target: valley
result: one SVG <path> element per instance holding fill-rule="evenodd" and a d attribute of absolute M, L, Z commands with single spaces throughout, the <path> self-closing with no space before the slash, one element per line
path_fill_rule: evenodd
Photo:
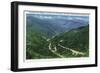
<path fill-rule="evenodd" d="M 56 18 L 52 18 L 51 20 L 51 18 L 43 20 L 43 19 L 37 17 L 31 16 L 27 16 L 26 35 L 27 33 L 26 38 L 26 59 L 43 59 L 60 58 L 70 58 L 85 57 L 89 57 L 89 25 L 87 21 L 81 21 L 83 20 L 79 21 L 74 19 L 72 21 L 72 19 L 70 20 L 66 18 L 66 19 L 63 17 L 65 19 L 59 18 L 60 19 Z"/>

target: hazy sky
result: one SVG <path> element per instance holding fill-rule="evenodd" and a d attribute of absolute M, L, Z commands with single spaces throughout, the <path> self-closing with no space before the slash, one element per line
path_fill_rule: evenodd
<path fill-rule="evenodd" d="M 41 19 L 61 19 L 74 20 L 74 19 L 78 20 L 82 20 L 88 22 L 89 22 L 89 16 L 87 15 L 88 16 L 84 15 L 86 16 L 82 15 L 84 16 L 80 15 L 82 16 L 76 15 L 55 15 L 43 14 L 27 14 L 27 16 L 31 16 Z"/>

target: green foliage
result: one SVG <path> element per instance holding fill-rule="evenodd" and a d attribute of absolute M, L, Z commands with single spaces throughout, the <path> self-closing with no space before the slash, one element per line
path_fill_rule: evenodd
<path fill-rule="evenodd" d="M 59 54 L 65 57 L 65 58 L 76 57 L 88 57 L 89 55 L 89 28 L 88 26 L 82 27 L 75 29 L 69 31 L 56 36 L 53 38 L 52 38 L 48 41 L 47 42 L 48 36 L 44 34 L 46 33 L 37 32 L 39 31 L 35 31 L 30 27 L 32 26 L 28 27 L 27 26 L 26 37 L 26 58 L 29 59 L 44 59 L 48 58 L 46 59 L 51 58 L 59 58 L 61 57 L 55 54 L 55 53 Z M 70 49 L 76 50 L 82 52 L 86 53 L 84 54 L 86 55 L 73 55 L 71 51 L 69 50 L 67 50 L 57 45 L 60 44 L 64 46 L 65 47 L 72 48 Z M 49 46 L 50 43 L 52 43 L 51 45 L 52 51 L 55 46 L 56 46 L 57 50 L 54 52 L 51 51 L 48 46 Z M 44 37 L 46 38 L 43 38 Z"/>
<path fill-rule="evenodd" d="M 77 29 L 74 29 L 68 32 L 66 32 L 61 35 L 55 37 L 52 41 L 53 43 L 57 45 L 59 43 L 64 46 L 70 48 L 72 48 L 74 50 L 80 51 L 83 52 L 87 53 L 83 56 L 89 56 L 89 27 L 87 26 L 83 27 L 81 27 Z M 71 55 L 67 55 L 70 57 L 71 57 Z M 61 43 L 60 40 L 63 40 Z M 61 50 L 58 52 L 61 52 L 62 48 Z M 68 54 L 70 53 L 69 51 Z M 72 55 L 72 57 L 73 57 L 73 56 Z"/>
<path fill-rule="evenodd" d="M 43 58 L 41 59 L 46 58 L 52 58 L 55 57 L 53 58 L 57 57 L 57 56 L 53 54 L 49 49 L 48 51 L 48 42 L 43 38 L 42 37 L 40 33 L 34 32 L 30 30 L 31 31 L 27 31 L 27 35 L 26 40 L 27 41 L 26 44 L 26 58 L 28 59 L 39 58 Z"/>

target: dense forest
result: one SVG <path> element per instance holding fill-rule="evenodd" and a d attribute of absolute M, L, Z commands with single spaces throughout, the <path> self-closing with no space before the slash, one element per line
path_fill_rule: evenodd
<path fill-rule="evenodd" d="M 56 36 L 54 36 L 50 39 L 46 39 L 46 37 L 44 37 L 40 34 L 42 33 L 27 31 L 27 46 L 26 50 L 27 54 L 27 59 L 31 59 L 38 58 L 38 59 L 43 58 L 52 58 L 67 57 L 78 57 L 89 56 L 89 35 L 88 30 L 89 32 L 88 26 L 84 27 L 82 27 L 75 29 L 69 31 Z M 72 49 L 73 51 L 66 49 L 67 48 Z M 64 46 L 65 48 L 63 48 Z"/>

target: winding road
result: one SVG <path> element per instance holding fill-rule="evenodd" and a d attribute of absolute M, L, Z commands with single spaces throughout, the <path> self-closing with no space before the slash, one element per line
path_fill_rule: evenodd
<path fill-rule="evenodd" d="M 57 52 L 57 47 L 55 45 L 52 49 L 51 45 L 52 47 L 52 42 L 51 44 L 50 39 L 46 39 L 46 40 L 49 44 L 48 47 L 51 52 L 59 57 L 64 58 L 66 57 L 62 55 L 58 53 Z M 87 53 L 82 52 L 69 48 L 65 47 L 58 43 L 58 46 L 64 49 L 71 51 L 72 55 L 77 56 L 78 55 L 82 55 L 83 56 Z M 59 42 L 64 42 L 62 40 Z M 53 39 L 55 36 L 52 37 L 52 38 Z"/>
<path fill-rule="evenodd" d="M 66 57 L 56 52 L 57 49 L 55 45 L 55 48 L 51 48 L 51 43 L 49 43 L 49 47 L 48 45 L 50 51 L 54 54 L 62 58 L 64 58 Z"/>
<path fill-rule="evenodd" d="M 67 48 L 59 44 L 57 45 L 63 48 L 72 52 L 72 55 L 76 55 L 74 56 L 80 55 L 84 56 L 85 54 L 85 53 L 78 51 L 74 50 L 70 48 Z"/>

